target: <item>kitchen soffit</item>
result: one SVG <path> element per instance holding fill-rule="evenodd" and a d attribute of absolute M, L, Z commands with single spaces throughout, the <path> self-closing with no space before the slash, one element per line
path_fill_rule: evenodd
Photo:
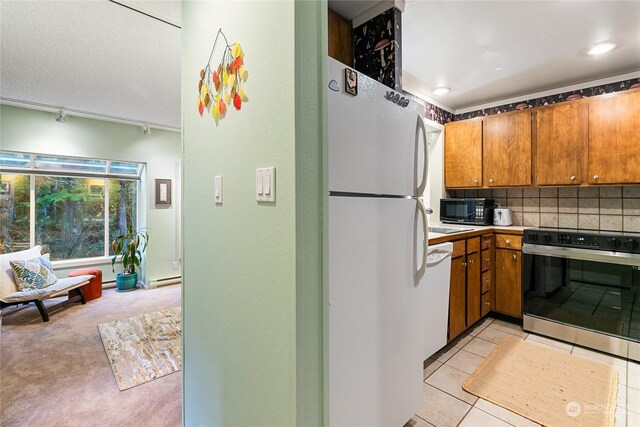
<path fill-rule="evenodd" d="M 632 72 L 640 71 L 640 1 L 440 1 L 406 0 L 402 21 L 402 47 L 403 85 L 404 89 L 430 98 L 452 110 L 456 110 Z M 372 6 L 378 2 L 330 0 L 329 6 L 349 20 L 361 13 L 365 4 Z M 617 49 L 596 58 L 585 54 L 591 44 L 610 40 L 618 44 Z M 441 96 L 433 95 L 432 90 L 441 86 L 451 87 L 451 92 Z"/>

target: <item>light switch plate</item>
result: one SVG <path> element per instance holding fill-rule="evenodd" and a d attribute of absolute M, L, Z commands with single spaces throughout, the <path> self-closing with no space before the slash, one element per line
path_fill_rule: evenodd
<path fill-rule="evenodd" d="M 223 200 L 223 177 L 221 176 L 215 176 L 214 191 L 214 200 L 216 204 L 222 204 Z"/>
<path fill-rule="evenodd" d="M 266 168 L 262 168 L 256 169 L 256 200 L 260 202 L 275 202 L 275 196 L 276 190 L 275 186 L 276 182 L 275 171 L 275 167 L 270 167 Z"/>

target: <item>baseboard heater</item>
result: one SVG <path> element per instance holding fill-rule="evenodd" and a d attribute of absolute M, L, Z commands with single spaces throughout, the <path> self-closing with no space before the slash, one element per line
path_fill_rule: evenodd
<path fill-rule="evenodd" d="M 157 287 L 174 284 L 180 283 L 183 281 L 182 280 L 181 276 L 174 276 L 172 277 L 165 278 L 159 279 L 154 279 L 150 280 L 150 283 L 151 287 Z"/>
<path fill-rule="evenodd" d="M 150 280 L 150 288 L 174 284 L 181 283 L 182 279 L 181 276 L 174 276 L 166 278 L 158 279 L 154 279 Z M 108 281 L 103 281 L 103 289 L 116 288 L 116 280 L 110 280 Z"/>

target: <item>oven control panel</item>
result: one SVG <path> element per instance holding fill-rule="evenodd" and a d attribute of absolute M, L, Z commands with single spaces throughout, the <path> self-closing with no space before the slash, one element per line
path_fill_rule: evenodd
<path fill-rule="evenodd" d="M 626 234 L 611 232 L 612 233 L 591 231 L 544 229 L 526 229 L 524 232 L 524 242 L 530 244 L 567 247 L 635 253 L 636 252 L 640 253 L 640 234 Z"/>

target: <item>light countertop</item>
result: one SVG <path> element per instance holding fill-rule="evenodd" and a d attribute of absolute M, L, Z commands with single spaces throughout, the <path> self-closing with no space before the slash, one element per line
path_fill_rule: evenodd
<path fill-rule="evenodd" d="M 469 225 L 445 224 L 438 222 L 429 224 L 430 227 L 443 227 L 465 229 L 470 230 L 464 232 L 447 234 L 430 232 L 428 234 L 429 244 L 434 244 L 452 240 L 457 240 L 489 232 L 496 232 L 507 233 L 511 232 L 515 234 L 522 234 L 523 230 L 532 227 L 516 226 L 498 226 L 494 225 L 482 226 Z"/>

